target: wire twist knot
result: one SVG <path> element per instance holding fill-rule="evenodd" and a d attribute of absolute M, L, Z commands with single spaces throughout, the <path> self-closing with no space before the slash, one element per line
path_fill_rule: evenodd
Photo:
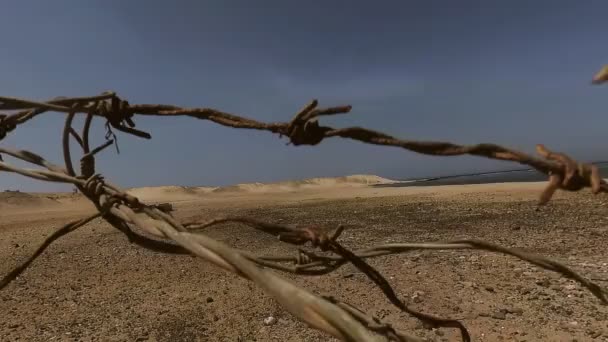
<path fill-rule="evenodd" d="M 312 118 L 305 121 L 294 120 L 290 125 L 287 132 L 287 135 L 290 139 L 290 143 L 295 146 L 304 145 L 311 145 L 313 146 L 318 144 L 324 139 L 327 128 L 320 126 L 316 118 Z"/>
<path fill-rule="evenodd" d="M 310 255 L 305 252 L 306 251 L 299 250 L 295 262 L 296 260 L 296 265 L 298 265 L 302 266 L 310 263 L 313 261 Z"/>
<path fill-rule="evenodd" d="M 104 192 L 104 188 L 105 184 L 103 176 L 99 174 L 95 174 L 88 178 L 85 183 L 83 187 L 85 194 L 93 198 L 98 199 Z"/>
<path fill-rule="evenodd" d="M 16 128 L 16 124 L 10 120 L 9 120 L 4 116 L 0 116 L 0 140 L 4 139 L 8 133 L 12 131 Z"/>
<path fill-rule="evenodd" d="M 83 157 L 82 157 L 80 161 L 81 177 L 86 178 L 84 179 L 89 179 L 94 175 L 95 171 L 95 159 L 93 155 L 87 155 Z"/>
<path fill-rule="evenodd" d="M 126 122 L 130 127 L 134 127 L 135 125 L 132 119 L 134 113 L 130 109 L 129 101 L 123 100 L 116 96 L 114 96 L 109 100 L 100 101 L 95 104 L 94 109 L 97 113 L 105 117 L 110 123 L 114 127 L 122 125 L 123 122 Z"/>
<path fill-rule="evenodd" d="M 301 245 L 310 242 L 313 247 L 317 247 L 322 251 L 326 251 L 333 250 L 337 239 L 344 230 L 344 226 L 340 225 L 334 232 L 330 233 L 319 226 L 312 226 L 288 232 L 281 233 L 279 236 L 279 240 L 296 245 Z"/>
<path fill-rule="evenodd" d="M 326 133 L 331 130 L 331 128 L 320 126 L 318 122 L 318 117 L 323 116 L 347 113 L 351 111 L 351 106 L 345 106 L 333 107 L 322 109 L 317 109 L 318 101 L 314 100 L 299 112 L 295 116 L 287 126 L 283 134 L 288 136 L 290 139 L 290 143 L 296 146 L 301 145 L 317 145 L 326 137 Z"/>
<path fill-rule="evenodd" d="M 549 181 L 546 188 L 542 193 L 540 199 L 540 204 L 542 205 L 547 203 L 557 189 L 569 191 L 577 191 L 590 186 L 593 194 L 597 194 L 606 183 L 602 178 L 597 166 L 590 164 L 577 162 L 566 155 L 562 153 L 551 151 L 541 144 L 536 147 L 538 153 L 546 159 L 556 162 L 563 168 L 563 172 L 559 173 L 555 172 L 549 172 Z"/>

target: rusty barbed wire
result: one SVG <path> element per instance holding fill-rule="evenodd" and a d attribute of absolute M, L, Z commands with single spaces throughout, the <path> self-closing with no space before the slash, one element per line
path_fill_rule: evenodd
<path fill-rule="evenodd" d="M 125 235 L 129 241 L 143 247 L 164 253 L 193 254 L 255 283 L 293 315 L 315 328 L 346 341 L 379 341 L 379 335 L 395 341 L 421 341 L 416 337 L 395 331 L 391 326 L 336 298 L 329 296 L 317 296 L 270 271 L 270 269 L 304 275 L 320 275 L 329 273 L 350 262 L 373 281 L 393 305 L 430 326 L 458 328 L 464 341 L 470 341 L 470 335 L 459 320 L 442 318 L 413 310 L 398 298 L 388 281 L 364 259 L 423 249 L 473 249 L 509 255 L 577 281 L 602 302 L 608 304 L 607 291 L 560 263 L 537 255 L 476 240 L 466 240 L 446 242 L 389 244 L 351 251 L 337 242 L 344 226 L 331 229 L 317 226 L 295 227 L 274 224 L 241 217 L 217 218 L 204 223 L 181 223 L 171 216 L 168 207 L 145 204 L 95 173 L 95 154 L 116 143 L 112 128 L 124 133 L 147 139 L 151 138 L 151 134 L 135 128 L 134 116 L 187 116 L 216 123 L 227 127 L 262 130 L 288 137 L 292 145 L 317 145 L 326 138 L 341 137 L 372 144 L 397 147 L 423 154 L 441 156 L 471 155 L 525 164 L 547 175 L 550 181 L 540 197 L 539 204 L 546 204 L 556 190 L 576 191 L 589 186 L 593 193 L 607 192 L 608 188 L 595 166 L 577 162 L 562 153 L 551 151 L 542 145 L 537 145 L 538 158 L 494 144 L 460 145 L 445 142 L 404 140 L 360 127 L 337 129 L 319 125 L 320 116 L 349 113 L 352 107 L 344 106 L 319 109 L 316 99 L 298 112 L 289 123 L 265 123 L 209 108 L 184 108 L 167 105 L 131 105 L 112 92 L 90 97 L 57 98 L 43 102 L 0 96 L 0 110 L 10 112 L 0 113 L 0 140 L 19 126 L 46 112 L 53 111 L 67 114 L 62 137 L 65 166 L 56 165 L 31 152 L 0 147 L 0 156 L 4 154 L 38 166 L 43 169 L 18 168 L 0 159 L 0 170 L 44 181 L 72 184 L 96 206 L 98 213 L 69 223 L 47 238 L 34 254 L 0 281 L 1 290 L 16 278 L 53 242 L 100 216 Z M 205 235 L 204 228 L 228 222 L 243 224 L 276 237 L 283 242 L 298 246 L 307 244 L 331 255 L 322 255 L 300 249 L 297 256 L 260 256 L 228 246 Z M 106 119 L 107 142 L 91 150 L 88 133 L 94 116 Z M 74 170 L 69 141 L 74 138 L 82 150 L 79 174 Z M 74 116 L 86 114 L 85 124 L 80 134 L 71 126 Z M 608 67 L 593 77 L 593 84 L 608 81 Z M 284 263 L 296 263 L 290 267 Z"/>
<path fill-rule="evenodd" d="M 415 141 L 396 138 L 386 134 L 359 127 L 354 127 L 337 129 L 319 125 L 318 118 L 325 115 L 344 114 L 350 112 L 351 106 L 343 106 L 318 109 L 318 102 L 314 100 L 300 111 L 290 122 L 280 123 L 265 123 L 208 108 L 183 108 L 167 105 L 132 105 L 116 96 L 116 94 L 108 92 L 95 97 L 75 98 L 63 98 L 42 103 L 28 100 L 9 97 L 0 97 L 0 110 L 10 109 L 22 111 L 12 114 L 0 114 L 0 139 L 19 125 L 46 111 L 51 110 L 74 114 L 83 113 L 104 117 L 107 121 L 107 128 L 113 127 L 125 133 L 144 138 L 151 138 L 149 133 L 133 129 L 135 125 L 133 119 L 134 115 L 173 116 L 186 116 L 209 121 L 228 127 L 269 131 L 289 138 L 291 145 L 316 145 L 326 138 L 338 137 L 351 139 L 370 144 L 398 147 L 426 155 L 445 156 L 473 155 L 492 159 L 517 162 L 531 167 L 549 176 L 550 180 L 545 191 L 540 196 L 539 204 L 546 204 L 556 189 L 577 191 L 584 187 L 591 187 L 594 193 L 608 192 L 608 185 L 596 171 L 592 164 L 579 163 L 569 158 L 564 158 L 564 154 L 551 151 L 542 145 L 537 145 L 537 150 L 543 159 L 493 144 L 459 145 L 447 142 L 433 141 Z M 601 80 L 604 75 L 600 73 L 593 80 Z M 115 137 L 113 133 L 106 137 Z M 69 134 L 76 136 L 73 131 Z"/>

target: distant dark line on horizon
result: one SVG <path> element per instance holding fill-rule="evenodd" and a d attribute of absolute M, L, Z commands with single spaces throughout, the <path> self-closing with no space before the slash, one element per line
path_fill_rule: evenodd
<path fill-rule="evenodd" d="M 518 169 L 511 169 L 496 171 L 491 171 L 471 173 L 459 174 L 442 176 L 430 177 L 426 177 L 410 178 L 399 181 L 412 182 L 421 182 L 434 181 L 454 178 L 465 177 L 471 177 L 488 175 L 508 173 L 521 172 L 532 172 L 536 171 L 532 168 L 522 168 Z M 594 162 L 591 162 L 591 164 L 596 165 L 608 164 L 608 161 L 598 161 Z"/>

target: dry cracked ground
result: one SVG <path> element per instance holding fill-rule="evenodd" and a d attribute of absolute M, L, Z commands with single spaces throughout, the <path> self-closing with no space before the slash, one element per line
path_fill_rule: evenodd
<path fill-rule="evenodd" d="M 194 257 L 160 254 L 130 244 L 125 237 L 99 219 L 55 243 L 16 280 L 0 292 L 0 341 L 333 341 L 330 337 L 297 321 L 253 284 Z M 416 242 L 461 239 L 480 239 L 511 247 L 519 247 L 557 259 L 604 287 L 608 287 L 608 198 L 587 193 L 561 194 L 548 207 L 536 211 L 534 194 L 503 191 L 457 192 L 447 196 L 438 189 L 419 193 L 391 193 L 386 196 L 345 196 L 341 199 L 285 197 L 270 201 L 255 200 L 193 201 L 176 203 L 175 216 L 181 219 L 206 219 L 227 214 L 248 216 L 272 222 L 293 223 L 352 224 L 342 237 L 343 245 L 352 248 L 394 242 Z M 460 320 L 468 327 L 474 341 L 608 341 L 608 307 L 576 283 L 511 257 L 483 251 L 417 251 L 369 260 L 391 283 L 400 297 L 417 310 Z M 315 293 L 334 296 L 363 309 L 399 330 L 435 341 L 459 341 L 458 332 L 452 329 L 429 329 L 391 305 L 370 280 L 349 265 L 328 275 L 316 277 L 284 275 Z M 86 210 L 41 210 L 18 214 L 5 211 L 0 221 L 0 273 L 5 274 L 28 257 L 50 233 L 68 221 L 86 215 Z M 295 254 L 293 247 L 280 243 L 274 238 L 235 224 L 229 224 L 206 230 L 206 234 L 232 245 L 260 254 Z"/>

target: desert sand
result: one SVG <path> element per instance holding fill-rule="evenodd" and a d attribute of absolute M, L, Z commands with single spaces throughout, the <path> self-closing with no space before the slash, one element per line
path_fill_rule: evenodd
<path fill-rule="evenodd" d="M 130 244 L 125 237 L 99 219 L 56 242 L 17 279 L 0 293 L 0 341 L 332 341 L 327 335 L 305 327 L 254 285 L 194 257 L 158 254 Z M 397 182 L 374 176 L 361 175 L 266 184 L 243 184 L 220 188 L 167 186 L 128 189 L 146 203 L 171 202 L 175 207 L 174 217 L 183 220 L 203 220 L 224 215 L 242 215 L 284 224 L 314 223 L 332 226 L 343 223 L 351 226 L 340 239 L 346 247 L 357 248 L 390 242 L 416 242 L 474 238 L 530 250 L 557 259 L 603 286 L 608 286 L 608 271 L 606 197 L 585 192 L 559 193 L 549 205 L 537 211 L 535 201 L 543 183 L 510 183 L 500 184 L 400 187 Z M 574 282 L 507 256 L 475 251 L 424 251 L 378 258 L 370 261 L 391 283 L 400 297 L 420 311 L 463 320 L 475 341 L 608 341 L 608 308 Z M 28 257 L 50 233 L 68 221 L 94 211 L 93 206 L 77 194 L 33 194 L 0 192 L 0 256 L 3 260 L 0 271 L 3 275 Z M 429 330 L 391 305 L 369 280 L 348 265 L 327 276 L 310 277 L 281 274 L 318 294 L 329 294 L 356 305 L 400 330 L 436 341 L 458 340 L 458 333 L 452 329 Z M 204 231 L 214 238 L 258 254 L 294 253 L 294 248 L 265 235 L 231 223 Z M 263 321 L 272 315 L 276 320 L 268 326 Z"/>

